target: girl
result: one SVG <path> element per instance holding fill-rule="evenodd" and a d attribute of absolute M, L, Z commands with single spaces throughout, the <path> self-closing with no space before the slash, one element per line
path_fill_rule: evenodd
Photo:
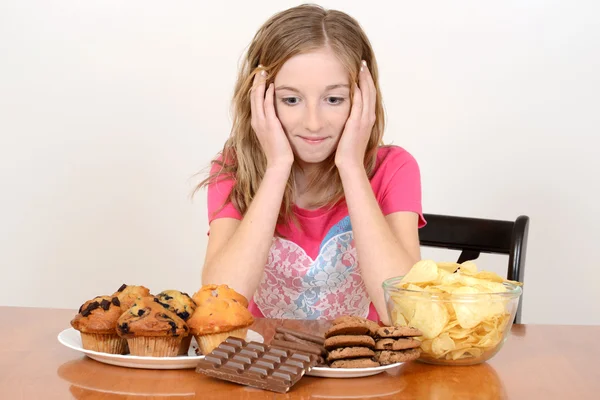
<path fill-rule="evenodd" d="M 388 323 L 382 283 L 387 278 L 405 274 L 420 257 L 418 228 L 424 225 L 421 206 L 420 172 L 416 160 L 401 147 L 381 145 L 384 128 L 384 113 L 378 85 L 376 60 L 367 37 L 357 22 L 345 13 L 312 5 L 303 5 L 275 14 L 258 30 L 248 50 L 237 80 L 233 102 L 233 128 L 220 156 L 213 161 L 210 176 L 198 186 L 207 186 L 210 233 L 202 277 L 203 283 L 227 284 L 251 300 L 249 308 L 255 316 L 273 318 L 332 319 L 345 313 Z"/>

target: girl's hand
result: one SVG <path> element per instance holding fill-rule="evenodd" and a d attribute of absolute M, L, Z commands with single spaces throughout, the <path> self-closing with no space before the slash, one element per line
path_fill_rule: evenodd
<path fill-rule="evenodd" d="M 265 93 L 266 77 L 266 73 L 262 71 L 255 75 L 251 92 L 251 125 L 258 139 L 267 159 L 267 168 L 291 168 L 294 160 L 294 156 L 289 141 L 275 112 L 274 103 L 274 83 L 270 84 Z"/>
<path fill-rule="evenodd" d="M 353 103 L 350 114 L 341 137 L 336 152 L 335 161 L 337 168 L 347 168 L 359 166 L 364 168 L 364 158 L 367 146 L 375 121 L 376 90 L 374 82 L 365 61 L 363 61 L 359 78 L 359 86 L 354 83 L 354 92 Z"/>

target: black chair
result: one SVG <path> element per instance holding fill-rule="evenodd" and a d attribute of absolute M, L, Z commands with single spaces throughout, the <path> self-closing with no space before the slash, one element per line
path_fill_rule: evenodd
<path fill-rule="evenodd" d="M 529 216 L 520 216 L 514 221 L 495 220 L 431 214 L 423 214 L 428 224 L 419 230 L 420 244 L 426 247 L 447 248 L 461 251 L 458 263 L 477 259 L 481 253 L 505 254 L 509 256 L 507 278 L 523 283 L 529 221 Z M 522 296 L 521 296 L 515 318 L 515 323 L 521 323 Z"/>

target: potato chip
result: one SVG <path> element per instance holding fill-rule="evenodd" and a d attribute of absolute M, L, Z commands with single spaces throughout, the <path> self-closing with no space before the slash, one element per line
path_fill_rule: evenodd
<path fill-rule="evenodd" d="M 450 329 L 449 328 L 448 333 L 450 337 L 456 340 L 468 338 L 472 334 L 473 330 L 474 329 L 465 329 L 458 326 Z"/>
<path fill-rule="evenodd" d="M 395 303 L 396 310 L 402 314 L 406 320 L 407 324 L 412 320 L 415 313 L 415 304 L 417 300 L 411 299 L 404 296 L 399 296 L 392 294 L 392 299 Z"/>
<path fill-rule="evenodd" d="M 454 274 L 449 274 L 441 276 L 439 280 L 435 282 L 433 282 L 437 284 L 434 286 L 441 285 L 445 285 L 449 286 L 456 285 L 462 285 L 462 277 L 464 276 L 459 273 L 452 273 Z"/>
<path fill-rule="evenodd" d="M 445 302 L 444 304 L 447 310 L 449 317 L 449 321 L 445 329 L 447 330 L 452 328 L 457 325 L 458 325 L 458 320 L 457 322 L 456 317 L 453 305 L 449 302 Z"/>
<path fill-rule="evenodd" d="M 450 337 L 447 333 L 442 333 L 437 337 L 433 339 L 432 344 L 432 350 L 431 348 L 432 353 L 439 357 L 440 356 L 444 355 L 450 351 L 455 349 L 455 343 Z"/>
<path fill-rule="evenodd" d="M 448 359 L 457 360 L 463 358 L 471 357 L 476 358 L 480 357 L 483 353 L 483 350 L 478 348 L 471 347 L 463 349 L 459 349 L 449 354 L 448 355 Z"/>
<path fill-rule="evenodd" d="M 400 281 L 396 286 L 413 292 L 391 292 L 389 306 L 393 324 L 416 327 L 423 333 L 421 347 L 422 357 L 443 360 L 462 360 L 477 359 L 493 353 L 502 343 L 509 325 L 518 305 L 518 296 L 503 296 L 508 290 L 504 283 L 521 284 L 503 278 L 493 272 L 479 270 L 474 262 L 468 261 L 461 264 L 448 262 L 439 263 L 429 260 L 424 260 L 417 263 Z"/>
<path fill-rule="evenodd" d="M 463 328 L 471 328 L 476 326 L 482 322 L 482 321 L 493 317 L 504 312 L 504 304 L 497 301 L 493 301 L 489 295 L 481 295 L 479 291 L 475 288 L 466 286 L 458 288 L 452 293 L 457 294 L 478 294 L 479 298 L 475 301 L 470 302 L 456 301 L 452 302 L 459 325 Z"/>
<path fill-rule="evenodd" d="M 394 322 L 394 325 L 401 326 L 408 326 L 408 324 L 404 316 L 400 310 L 398 309 L 393 309 L 391 315 L 392 313 L 392 318 Z"/>
<path fill-rule="evenodd" d="M 446 271 L 450 273 L 454 273 L 461 265 L 462 264 L 451 262 L 438 262 L 437 265 L 440 270 L 442 270 Z"/>
<path fill-rule="evenodd" d="M 466 286 L 473 287 L 481 287 L 481 289 L 477 292 L 482 293 L 501 293 L 507 291 L 505 286 L 501 283 L 495 282 L 491 282 L 484 279 L 474 278 L 476 277 L 466 276 L 462 275 L 459 280 Z"/>
<path fill-rule="evenodd" d="M 413 266 L 409 272 L 405 275 L 401 281 L 401 284 L 405 284 L 419 282 L 428 282 L 435 281 L 438 276 L 438 267 L 436 263 L 430 260 L 422 260 Z"/>
<path fill-rule="evenodd" d="M 458 324 L 458 320 L 457 322 L 456 318 L 451 318 L 448 323 L 444 329 L 444 331 L 448 331 L 453 328 L 455 328 Z M 452 316 L 451 314 L 450 316 Z"/>
<path fill-rule="evenodd" d="M 502 277 L 493 272 L 486 271 L 482 271 L 475 274 L 474 277 L 480 279 L 487 280 L 493 282 L 501 283 L 505 281 Z"/>
<path fill-rule="evenodd" d="M 434 302 L 418 301 L 415 305 L 415 310 L 414 315 L 408 322 L 409 326 L 417 327 L 423 334 L 423 337 L 430 339 L 438 336 L 442 331 L 448 322 L 448 314 L 444 305 Z"/>
<path fill-rule="evenodd" d="M 410 283 L 404 288 L 408 290 L 420 291 L 424 291 L 427 290 L 423 288 L 414 284 Z"/>
<path fill-rule="evenodd" d="M 432 348 L 432 344 L 433 340 L 429 339 L 428 339 L 421 341 L 421 350 L 424 352 L 428 354 L 432 354 L 433 353 Z"/>
<path fill-rule="evenodd" d="M 460 265 L 460 272 L 463 274 L 475 275 L 478 271 L 477 267 L 475 263 L 471 261 L 466 261 L 461 264 Z"/>

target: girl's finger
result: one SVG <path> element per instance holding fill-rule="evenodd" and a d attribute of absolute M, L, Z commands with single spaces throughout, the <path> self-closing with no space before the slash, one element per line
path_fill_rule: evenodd
<path fill-rule="evenodd" d="M 274 85 L 272 82 L 268 87 L 266 92 L 266 96 L 264 102 L 264 108 L 265 116 L 267 121 L 273 121 L 276 117 L 276 115 L 274 107 Z"/>
<path fill-rule="evenodd" d="M 374 113 L 376 109 L 377 91 L 372 75 L 369 69 L 365 68 L 367 72 L 367 80 L 369 84 L 369 86 L 371 90 L 371 97 L 370 95 L 371 102 L 370 107 L 371 105 L 371 112 Z"/>
<path fill-rule="evenodd" d="M 370 113 L 373 112 L 372 102 L 374 95 L 372 91 L 369 79 L 370 73 L 366 61 L 362 61 L 361 71 L 359 75 L 359 83 L 362 94 L 362 107 L 361 120 L 368 121 Z"/>
<path fill-rule="evenodd" d="M 349 120 L 354 120 L 359 121 L 361 117 L 363 104 L 362 98 L 362 94 L 361 90 L 355 82 L 354 87 L 354 91 L 353 102 L 349 118 Z"/>
<path fill-rule="evenodd" d="M 266 72 L 262 70 L 254 75 L 253 86 L 251 93 L 251 111 L 258 117 L 259 121 L 263 121 L 265 116 L 264 111 L 264 105 L 263 107 L 265 91 Z"/>

